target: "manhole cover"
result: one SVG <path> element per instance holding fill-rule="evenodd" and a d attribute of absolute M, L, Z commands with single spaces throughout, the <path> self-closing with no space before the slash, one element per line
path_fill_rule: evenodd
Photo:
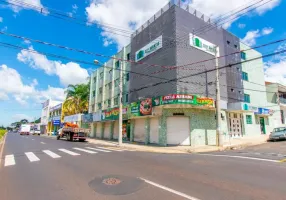
<path fill-rule="evenodd" d="M 138 178 L 124 176 L 118 175 L 109 175 L 102 177 L 98 177 L 89 182 L 89 185 L 95 192 L 106 195 L 125 195 L 133 193 L 143 188 L 145 184 L 146 183 L 142 180 Z"/>
<path fill-rule="evenodd" d="M 118 179 L 116 178 L 106 178 L 108 179 L 104 179 L 102 183 L 106 184 L 107 185 L 116 185 L 122 182 Z"/>

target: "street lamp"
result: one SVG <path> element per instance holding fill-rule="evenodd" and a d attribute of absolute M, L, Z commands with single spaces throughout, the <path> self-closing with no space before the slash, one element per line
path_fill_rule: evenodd
<path fill-rule="evenodd" d="M 122 67 L 123 69 L 122 63 L 123 62 L 119 60 L 119 65 L 120 65 L 118 70 L 120 70 L 119 85 L 119 102 L 120 100 L 119 107 L 119 128 L 118 145 L 121 146 L 122 144 L 122 119 L 123 121 L 122 112 L 123 102 L 122 98 L 123 94 L 122 96 L 123 90 L 123 84 L 122 77 L 123 79 L 123 74 Z M 105 65 L 103 64 L 97 60 L 92 61 L 97 65 L 100 64 Z"/>

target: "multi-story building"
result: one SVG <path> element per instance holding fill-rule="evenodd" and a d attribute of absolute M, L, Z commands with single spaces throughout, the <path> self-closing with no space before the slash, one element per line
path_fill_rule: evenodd
<path fill-rule="evenodd" d="M 130 44 L 115 56 L 121 59 L 130 59 L 136 62 L 121 62 L 115 59 L 108 61 L 105 65 L 113 68 L 101 67 L 91 76 L 90 113 L 95 113 L 94 117 L 97 122 L 93 124 L 94 136 L 102 138 L 117 138 L 117 132 L 118 117 L 110 121 L 106 120 L 106 115 L 110 116 L 113 111 L 104 112 L 108 108 L 115 108 L 118 102 L 117 97 L 119 90 L 116 81 L 119 76 L 115 76 L 114 68 L 122 63 L 125 69 L 132 70 L 124 87 L 124 103 L 128 103 L 126 112 L 128 139 L 132 141 L 150 143 L 156 143 L 162 145 L 216 145 L 216 117 L 222 117 L 221 132 L 232 137 L 252 135 L 249 127 L 251 123 L 259 136 L 260 132 L 260 124 L 265 123 L 266 134 L 274 125 L 269 120 L 273 114 L 269 108 L 267 111 L 266 90 L 264 85 L 263 66 L 262 59 L 253 62 L 258 63 L 260 80 L 253 78 L 253 84 L 242 79 L 248 73 L 252 80 L 252 72 L 246 72 L 248 68 L 246 63 L 242 65 L 241 61 L 247 60 L 245 56 L 260 55 L 256 50 L 245 54 L 240 54 L 241 50 L 247 47 L 241 43 L 239 38 L 229 32 L 210 23 L 211 19 L 199 12 L 189 7 L 182 8 L 173 3 L 169 3 L 132 34 Z M 214 101 L 216 97 L 216 55 L 221 56 L 218 60 L 221 97 L 220 104 L 223 111 L 217 115 L 214 110 Z M 256 99 L 256 94 L 250 92 L 252 88 L 259 90 L 264 94 L 262 102 Z M 152 107 L 150 113 L 146 115 L 132 115 L 138 110 L 143 110 L 148 107 Z M 251 106 L 249 100 L 253 94 L 252 102 L 257 108 L 256 112 L 248 110 Z M 245 100 L 248 107 L 246 112 L 243 106 Z M 260 121 L 254 123 L 254 118 Z"/>
<path fill-rule="evenodd" d="M 279 111 L 280 109 L 281 121 L 281 122 L 284 126 L 286 122 L 286 86 L 278 83 L 266 82 L 267 98 L 268 102 L 274 103 L 279 105 L 279 109 L 276 109 Z"/>
<path fill-rule="evenodd" d="M 41 134 L 46 134 L 48 131 L 48 126 L 50 115 L 50 108 L 57 105 L 61 103 L 62 102 L 56 101 L 54 101 L 50 99 L 47 100 L 43 103 L 42 104 L 41 121 Z"/>
<path fill-rule="evenodd" d="M 54 134 L 56 133 L 58 129 L 60 129 L 61 124 L 63 121 L 62 107 L 62 103 L 59 104 L 50 108 L 49 120 L 48 125 L 48 133 L 50 134 Z"/>

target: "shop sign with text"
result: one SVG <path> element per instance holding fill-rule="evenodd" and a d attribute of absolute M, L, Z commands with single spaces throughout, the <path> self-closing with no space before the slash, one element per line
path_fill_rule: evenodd
<path fill-rule="evenodd" d="M 212 55 L 215 55 L 216 49 L 216 45 L 209 42 L 195 35 L 191 34 L 190 35 L 190 45 L 196 48 Z M 218 53 L 219 52 L 219 48 L 217 48 Z"/>
<path fill-rule="evenodd" d="M 113 108 L 102 111 L 101 118 L 103 121 L 118 120 L 119 118 L 119 108 L 117 107 L 118 108 Z M 128 108 L 124 107 L 123 106 L 122 113 L 124 115 L 126 115 L 127 111 L 127 109 Z M 124 117 L 125 117 L 125 116 L 122 116 Z"/>
<path fill-rule="evenodd" d="M 149 55 L 153 53 L 161 48 L 162 48 L 162 35 L 160 36 L 145 46 L 141 49 L 136 52 L 135 55 L 135 61 L 137 62 L 141 60 Z"/>

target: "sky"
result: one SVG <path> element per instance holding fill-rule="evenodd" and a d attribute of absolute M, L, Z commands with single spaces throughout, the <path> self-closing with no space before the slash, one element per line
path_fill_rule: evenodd
<path fill-rule="evenodd" d="M 0 3 L 0 31 L 60 45 L 84 50 L 104 55 L 111 56 L 130 42 L 129 35 L 144 23 L 162 7 L 167 4 L 168 0 L 146 0 L 142 1 L 134 0 L 71 0 L 67 1 L 51 0 L 5 0 L 10 4 Z M 63 101 L 65 97 L 65 88 L 70 84 L 85 83 L 91 72 L 98 67 L 91 63 L 96 59 L 104 63 L 108 58 L 84 54 L 37 43 L 32 41 L 14 38 L 0 33 L 0 125 L 8 125 L 15 121 L 23 119 L 33 120 L 41 116 L 41 103 L 48 98 L 59 101 Z M 220 0 L 219 4 L 217 0 L 182 0 L 182 4 L 187 4 L 213 19 L 217 19 L 221 14 L 232 13 L 232 19 L 221 25 L 243 40 L 242 41 L 250 46 L 254 46 L 266 43 L 286 37 L 286 31 L 282 22 L 285 17 L 286 1 L 278 0 Z M 286 84 L 286 53 L 276 57 L 264 59 L 265 76 L 266 80 Z M 278 44 L 259 49 L 263 55 L 286 47 L 286 43 Z M 261 6 L 253 10 L 247 9 L 248 13 L 242 16 L 234 13 L 252 3 L 256 3 Z M 63 20 L 52 13 L 59 12 L 78 19 L 77 23 L 72 20 Z M 29 51 L 4 47 L 3 42 L 29 49 Z M 36 52 L 60 55 L 72 59 L 64 59 L 56 57 L 42 55 Z M 92 64 L 85 64 L 75 61 L 81 60 Z M 14 5 L 20 2 L 22 7 Z"/>

